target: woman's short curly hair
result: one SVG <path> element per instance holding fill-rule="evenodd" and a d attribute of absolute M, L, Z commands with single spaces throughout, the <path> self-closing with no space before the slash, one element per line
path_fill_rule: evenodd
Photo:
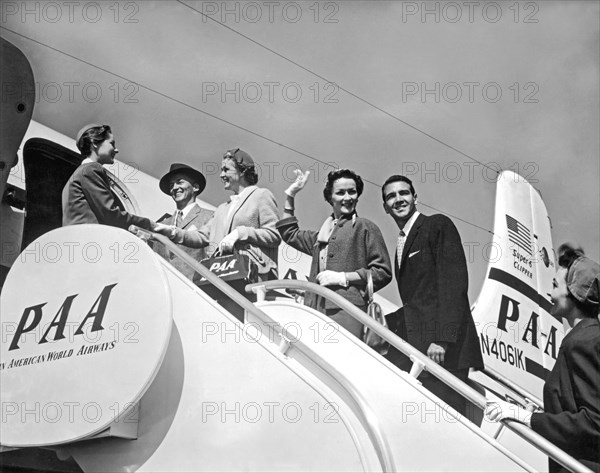
<path fill-rule="evenodd" d="M 332 193 L 333 185 L 338 179 L 345 178 L 351 179 L 355 181 L 358 196 L 359 198 L 362 193 L 364 189 L 364 184 L 360 176 L 351 170 L 347 169 L 340 169 L 329 172 L 323 193 L 325 199 L 331 206 L 332 202 Z"/>
<path fill-rule="evenodd" d="M 238 162 L 234 159 L 231 160 L 235 163 L 236 168 L 240 173 L 241 177 L 243 177 L 249 185 L 255 185 L 258 181 L 258 175 L 256 171 L 256 167 L 253 165 L 248 165 Z M 227 158 L 230 159 L 232 158 Z"/>
<path fill-rule="evenodd" d="M 98 145 L 105 141 L 112 132 L 112 131 L 109 125 L 99 125 L 101 126 L 92 127 L 85 131 L 79 140 L 76 144 L 82 155 L 82 156 L 87 157 L 91 155 L 93 145 Z"/>

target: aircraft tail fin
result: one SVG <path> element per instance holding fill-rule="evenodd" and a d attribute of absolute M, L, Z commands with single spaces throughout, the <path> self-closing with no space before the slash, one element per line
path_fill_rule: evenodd
<path fill-rule="evenodd" d="M 473 310 L 484 358 L 485 364 L 540 398 L 546 376 L 553 367 L 563 334 L 562 323 L 550 314 L 552 281 L 557 265 L 551 237 L 551 225 L 547 210 L 539 192 L 523 177 L 511 171 L 503 171 L 498 178 L 494 223 L 494 236 L 488 254 L 489 258 L 486 279 Z"/>

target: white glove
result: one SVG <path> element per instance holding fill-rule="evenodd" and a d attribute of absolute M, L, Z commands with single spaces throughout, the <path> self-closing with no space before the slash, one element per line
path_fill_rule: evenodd
<path fill-rule="evenodd" d="M 218 246 L 219 251 L 223 254 L 232 252 L 235 244 L 239 238 L 239 233 L 237 229 L 236 229 L 222 239 Z"/>
<path fill-rule="evenodd" d="M 529 426 L 531 426 L 530 422 L 532 413 L 514 404 L 499 400 L 499 401 L 486 401 L 485 416 L 492 421 L 498 421 L 506 419 L 510 419 L 515 420 Z"/>
<path fill-rule="evenodd" d="M 319 284 L 325 286 L 337 285 L 345 287 L 349 287 L 348 286 L 347 280 L 344 272 L 339 272 L 328 270 L 326 270 L 319 273 L 316 277 Z"/>
<path fill-rule="evenodd" d="M 310 174 L 310 170 L 303 173 L 301 169 L 296 169 L 295 171 L 296 175 L 296 179 L 285 191 L 286 194 L 291 197 L 295 197 L 298 192 L 303 189 L 305 185 Z"/>

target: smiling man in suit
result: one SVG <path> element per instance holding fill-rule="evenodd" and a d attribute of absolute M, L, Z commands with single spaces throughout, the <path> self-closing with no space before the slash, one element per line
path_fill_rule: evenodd
<path fill-rule="evenodd" d="M 191 231 L 198 230 L 208 222 L 212 216 L 213 212 L 202 208 L 196 203 L 196 199 L 206 186 L 206 179 L 202 173 L 185 164 L 173 163 L 170 167 L 170 171 L 160 179 L 159 186 L 162 192 L 171 196 L 175 202 L 176 209 L 173 215 L 164 215 L 157 223 Z M 190 267 L 160 244 L 156 244 L 156 252 L 168 261 L 183 274 L 191 280 L 195 272 Z M 204 248 L 191 248 L 181 245 L 181 248 L 198 261 L 207 257 Z"/>
<path fill-rule="evenodd" d="M 416 210 L 417 196 L 411 181 L 404 176 L 394 175 L 387 179 L 382 188 L 383 208 L 394 220 L 400 230 L 395 261 L 395 275 L 403 306 L 388 318 L 391 330 L 461 380 L 466 381 L 470 368 L 483 369 L 483 361 L 468 300 L 468 277 L 466 261 L 459 233 L 450 219 L 440 214 L 425 216 Z M 461 396 L 429 373 L 423 372 L 420 377 L 424 386 L 460 413 L 465 414 L 465 402 Z M 391 348 L 387 356 L 390 361 L 403 370 L 410 371 L 411 361 L 396 349 Z"/>

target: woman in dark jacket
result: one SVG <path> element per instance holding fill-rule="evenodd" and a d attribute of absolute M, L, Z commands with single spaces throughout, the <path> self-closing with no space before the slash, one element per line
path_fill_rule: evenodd
<path fill-rule="evenodd" d="M 562 256 L 560 261 L 561 267 L 554 278 L 551 296 L 553 303 L 552 314 L 567 321 L 572 328 L 563 339 L 554 367 L 544 386 L 544 412 L 532 413 L 503 401 L 489 402 L 485 413 L 493 420 L 513 419 L 525 424 L 594 471 L 600 471 L 600 324 L 598 319 L 600 286 L 600 265 L 576 251 L 571 251 Z M 549 465 L 550 473 L 565 471 L 558 463 L 550 460 Z"/>
<path fill-rule="evenodd" d="M 300 229 L 294 213 L 295 196 L 305 185 L 309 172 L 304 173 L 297 171 L 297 179 L 286 191 L 283 219 L 277 223 L 277 228 L 285 242 L 297 250 L 312 256 L 312 260 L 309 281 L 328 287 L 365 312 L 367 305 L 367 296 L 366 292 L 367 274 L 371 272 L 375 291 L 381 289 L 391 281 L 392 277 L 389 255 L 380 230 L 372 221 L 357 216 L 356 206 L 364 187 L 362 179 L 352 171 L 345 169 L 330 172 L 323 192 L 325 200 L 332 206 L 332 212 L 318 231 Z M 327 315 L 357 337 L 362 338 L 363 325 L 332 303 L 312 293 L 306 293 L 304 304 Z"/>

